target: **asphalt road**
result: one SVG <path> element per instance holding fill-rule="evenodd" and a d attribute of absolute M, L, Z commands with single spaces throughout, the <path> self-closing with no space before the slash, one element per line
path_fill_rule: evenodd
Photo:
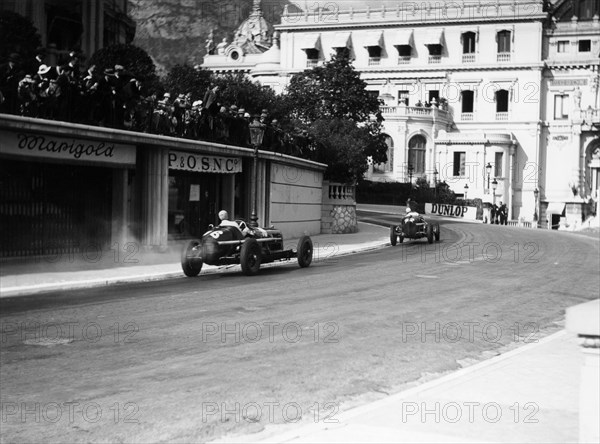
<path fill-rule="evenodd" d="M 565 308 L 597 297 L 600 286 L 597 240 L 563 233 L 443 221 L 441 242 L 429 246 L 424 239 L 364 254 L 317 260 L 309 269 L 300 269 L 294 264 L 262 269 L 258 277 L 245 277 L 236 266 L 219 274 L 149 283 L 1 301 L 1 360 L 2 442 L 203 442 L 234 433 L 253 433 L 272 423 L 331 422 L 340 411 L 398 391 L 414 381 L 423 381 L 537 339 L 561 328 Z M 372 221 L 388 223 L 397 217 L 371 214 Z"/>

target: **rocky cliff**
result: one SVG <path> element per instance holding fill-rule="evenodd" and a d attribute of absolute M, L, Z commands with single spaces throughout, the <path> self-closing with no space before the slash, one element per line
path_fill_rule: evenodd
<path fill-rule="evenodd" d="M 208 35 L 213 29 L 215 43 L 219 43 L 226 36 L 230 42 L 235 29 L 249 16 L 252 9 L 253 0 L 129 0 L 129 15 L 137 24 L 136 36 L 133 43 L 147 51 L 158 67 L 159 74 L 163 74 L 176 64 L 185 64 L 192 65 L 201 64 L 206 51 L 206 43 Z M 285 4 L 289 3 L 288 0 L 262 0 L 261 7 L 265 18 L 273 24 L 278 24 Z"/>

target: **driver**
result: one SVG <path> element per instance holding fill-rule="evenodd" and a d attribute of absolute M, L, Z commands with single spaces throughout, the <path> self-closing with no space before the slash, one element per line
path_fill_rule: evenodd
<path fill-rule="evenodd" d="M 227 211 L 221 210 L 218 214 L 220 221 L 219 226 L 230 226 L 238 228 L 245 236 L 250 235 L 252 232 L 245 222 L 241 222 L 239 225 L 237 222 L 229 220 L 229 216 Z"/>
<path fill-rule="evenodd" d="M 404 218 L 405 220 L 411 217 L 415 219 L 418 222 L 424 221 L 421 215 L 418 212 L 414 211 L 409 207 L 407 207 L 406 210 L 406 214 Z"/>

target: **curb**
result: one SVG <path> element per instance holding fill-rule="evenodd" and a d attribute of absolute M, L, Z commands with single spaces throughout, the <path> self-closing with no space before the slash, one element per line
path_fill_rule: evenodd
<path fill-rule="evenodd" d="M 305 437 L 315 433 L 346 427 L 349 421 L 357 417 L 398 402 L 403 399 L 413 396 L 459 378 L 495 365 L 510 358 L 526 353 L 534 348 L 564 337 L 569 333 L 565 330 L 561 330 L 533 343 L 524 345 L 515 349 L 464 368 L 453 371 L 447 374 L 394 394 L 358 407 L 339 413 L 337 423 L 329 425 L 325 424 L 308 424 L 293 430 L 254 440 L 242 441 L 252 437 L 248 435 L 224 437 L 218 442 L 247 442 L 280 443 L 295 440 L 300 441 Z M 413 381 L 413 384 L 418 384 L 418 381 Z"/>
<path fill-rule="evenodd" d="M 140 283 L 184 277 L 183 270 L 176 271 L 162 272 L 147 274 L 141 274 L 110 278 L 102 278 L 65 282 L 59 282 L 16 287 L 0 288 L 0 299 L 15 297 L 21 297 L 37 295 L 54 291 L 65 291 L 97 288 L 114 285 L 132 283 Z M 349 245 L 347 249 L 342 248 L 341 251 L 335 251 L 331 256 L 327 256 L 329 248 L 320 248 L 316 249 L 317 262 L 364 252 L 378 250 L 390 246 L 389 241 L 385 242 L 381 241 L 375 241 L 362 245 L 361 244 Z M 215 266 L 211 268 L 204 268 L 199 276 L 218 273 L 229 267 L 219 267 Z M 264 268 L 282 266 L 287 264 L 291 261 L 283 261 L 265 264 L 260 267 Z M 175 264 L 164 264 L 167 266 L 172 266 Z M 329 242 L 325 245 L 329 245 L 333 242 Z"/>

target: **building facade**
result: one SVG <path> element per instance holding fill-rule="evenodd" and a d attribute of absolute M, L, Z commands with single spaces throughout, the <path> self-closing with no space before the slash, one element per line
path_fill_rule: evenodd
<path fill-rule="evenodd" d="M 552 190 L 561 188 L 555 177 L 570 177 L 582 195 L 597 188 L 596 149 L 597 129 L 598 23 L 597 2 L 587 1 L 498 0 L 491 2 L 474 1 L 446 2 L 431 1 L 386 3 L 357 10 L 339 3 L 297 13 L 284 12 L 281 24 L 276 24 L 272 47 L 243 65 L 223 56 L 206 56 L 203 67 L 220 71 L 239 70 L 282 93 L 292 75 L 321 64 L 342 48 L 348 50 L 369 89 L 383 101 L 382 111 L 389 147 L 387 164 L 372 165 L 369 178 L 378 181 L 406 181 L 424 178 L 430 182 L 445 181 L 457 195 L 507 205 L 510 219 L 537 220 L 544 226 L 546 210 L 554 211 L 561 206 L 549 205 L 559 201 L 566 205 L 569 193 L 558 194 Z M 583 126 L 562 117 L 558 122 L 550 118 L 558 88 L 569 84 L 587 86 L 575 92 L 575 97 L 583 96 L 576 114 Z M 574 36 L 570 48 L 577 48 L 577 58 L 557 61 L 550 42 L 560 39 L 561 32 Z M 579 147 L 574 154 L 571 150 L 548 152 L 552 140 Z M 584 211 L 580 201 L 574 219 L 581 218 Z M 570 64 L 556 77 L 551 73 L 566 63 Z M 581 17 L 573 22 L 570 8 L 575 8 Z M 573 171 L 565 172 L 565 165 L 573 164 Z M 571 134 L 581 131 L 576 140 Z"/>
<path fill-rule="evenodd" d="M 576 226 L 580 219 L 579 214 L 590 211 L 586 204 L 598 202 L 600 182 L 600 109 L 599 91 L 600 69 L 600 1 L 583 0 L 578 2 L 562 1 L 556 2 L 552 11 L 551 19 L 544 31 L 543 55 L 545 64 L 541 87 L 544 100 L 542 104 L 542 124 L 541 144 L 544 148 L 541 161 L 544 166 L 540 179 L 541 219 L 556 227 L 564 216 L 563 223 Z"/>

